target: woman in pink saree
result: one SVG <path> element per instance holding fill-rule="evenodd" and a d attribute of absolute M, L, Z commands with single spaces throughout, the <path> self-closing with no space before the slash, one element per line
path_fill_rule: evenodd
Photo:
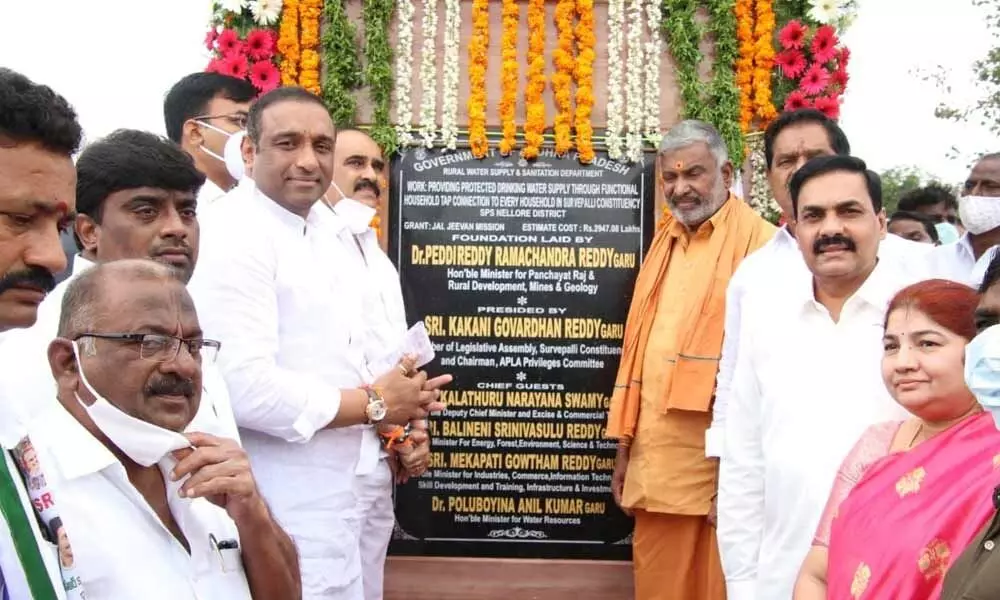
<path fill-rule="evenodd" d="M 861 438 L 841 466 L 815 538 L 796 584 L 794 600 L 928 600 L 938 598 L 946 570 L 994 513 L 990 492 L 1000 481 L 1000 435 L 990 415 L 984 413 L 963 380 L 964 346 L 975 336 L 974 313 L 979 298 L 970 287 L 943 280 L 930 280 L 905 288 L 894 297 L 887 311 L 884 336 L 883 377 L 893 398 L 914 416 L 910 420 L 873 425 Z"/>

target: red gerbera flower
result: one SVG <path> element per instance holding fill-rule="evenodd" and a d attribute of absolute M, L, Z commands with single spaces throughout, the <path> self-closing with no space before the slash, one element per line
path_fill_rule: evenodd
<path fill-rule="evenodd" d="M 807 29 L 799 20 L 792 20 L 783 27 L 779 33 L 779 41 L 783 49 L 801 49 L 804 45 Z"/>
<path fill-rule="evenodd" d="M 812 41 L 811 48 L 814 61 L 821 64 L 827 63 L 833 60 L 837 55 L 837 46 L 838 42 L 834 28 L 829 25 L 823 25 L 818 28 Z"/>
<path fill-rule="evenodd" d="M 239 53 L 243 45 L 236 31 L 231 29 L 226 29 L 218 36 L 217 41 L 218 49 L 222 56 L 228 56 Z"/>
<path fill-rule="evenodd" d="M 800 82 L 800 88 L 806 95 L 813 96 L 821 94 L 827 86 L 830 80 L 830 72 L 818 63 L 813 63 L 806 71 Z"/>
<path fill-rule="evenodd" d="M 205 45 L 208 50 L 214 50 L 216 40 L 218 39 L 219 35 L 215 28 L 213 26 L 206 34 L 204 42 Z"/>
<path fill-rule="evenodd" d="M 838 88 L 842 93 L 846 88 L 849 80 L 849 76 L 846 70 L 842 68 L 839 68 L 833 72 L 831 79 L 832 84 Z"/>
<path fill-rule="evenodd" d="M 221 73 L 223 60 L 221 59 L 212 59 L 206 67 L 205 71 L 209 73 Z"/>
<path fill-rule="evenodd" d="M 801 51 L 792 49 L 782 51 L 776 55 L 774 60 L 776 65 L 780 67 L 782 72 L 785 77 L 792 79 L 798 78 L 806 69 L 807 63 L 805 56 Z"/>
<path fill-rule="evenodd" d="M 839 118 L 840 102 L 835 96 L 820 96 L 815 99 L 814 106 L 819 111 L 824 113 L 828 117 L 833 120 L 837 120 Z"/>
<path fill-rule="evenodd" d="M 239 54 L 233 54 L 222 59 L 221 62 L 219 73 L 241 79 L 246 77 L 248 70 L 248 64 L 246 56 Z"/>
<path fill-rule="evenodd" d="M 850 51 L 848 47 L 844 46 L 839 49 L 837 56 L 838 67 L 841 69 L 845 69 L 850 59 Z"/>
<path fill-rule="evenodd" d="M 801 90 L 795 90 L 788 94 L 784 108 L 784 111 L 793 111 L 812 107 L 812 105 Z"/>
<path fill-rule="evenodd" d="M 246 52 L 251 59 L 258 60 L 270 60 L 273 55 L 274 49 L 274 40 L 270 32 L 262 29 L 255 29 L 248 33 L 245 44 Z"/>
<path fill-rule="evenodd" d="M 274 89 L 280 84 L 280 74 L 277 68 L 269 61 L 260 61 L 253 64 L 251 68 L 249 77 L 251 82 L 261 93 L 265 93 Z"/>

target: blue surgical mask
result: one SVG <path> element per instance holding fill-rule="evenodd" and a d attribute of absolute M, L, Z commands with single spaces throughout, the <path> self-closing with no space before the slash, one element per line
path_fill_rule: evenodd
<path fill-rule="evenodd" d="M 935 225 L 939 238 L 941 244 L 948 244 L 957 241 L 960 237 L 960 233 L 956 226 L 947 222 L 936 223 Z"/>
<path fill-rule="evenodd" d="M 966 384 L 986 411 L 990 412 L 993 417 L 998 429 L 1000 429 L 1000 325 L 995 325 L 988 328 L 975 337 L 966 347 L 964 373 Z"/>

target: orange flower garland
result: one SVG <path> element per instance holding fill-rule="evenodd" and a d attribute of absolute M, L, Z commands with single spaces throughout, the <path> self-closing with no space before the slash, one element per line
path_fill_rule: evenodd
<path fill-rule="evenodd" d="M 525 145 L 521 155 L 527 159 L 537 158 L 544 140 L 545 118 L 545 107 L 543 95 L 546 86 L 544 53 L 545 49 L 545 0 L 530 0 L 528 10 L 528 25 L 529 33 L 527 89 L 525 93 L 526 119 L 524 127 Z"/>
<path fill-rule="evenodd" d="M 591 122 L 591 114 L 594 103 L 593 86 L 593 66 L 596 54 L 595 49 L 596 43 L 594 9 L 593 0 L 576 0 L 576 9 L 578 21 L 575 31 L 578 54 L 574 73 L 576 80 L 576 143 L 580 162 L 587 164 L 591 163 L 595 156 L 592 139 L 593 129 Z"/>
<path fill-rule="evenodd" d="M 572 89 L 575 60 L 573 55 L 574 35 L 575 0 L 558 0 L 555 10 L 555 17 L 558 39 L 558 44 L 553 53 L 555 72 L 552 77 L 552 88 L 554 96 L 556 111 L 554 122 L 555 152 L 558 156 L 562 156 L 572 148 L 571 127 L 573 120 L 573 98 Z"/>
<path fill-rule="evenodd" d="M 298 0 L 284 0 L 282 10 L 279 34 L 277 45 L 278 50 L 282 58 L 280 66 L 282 85 L 296 85 L 298 81 L 298 67 L 300 59 L 299 38 L 299 27 Z"/>
<path fill-rule="evenodd" d="M 468 101 L 469 141 L 473 155 L 478 158 L 484 158 L 488 151 L 488 140 L 486 134 L 486 104 L 487 100 L 486 89 L 487 50 L 489 43 L 489 0 L 473 0 L 472 12 L 473 32 L 469 44 L 469 64 L 470 92 Z"/>
<path fill-rule="evenodd" d="M 320 18 L 322 11 L 322 0 L 302 0 L 301 8 L 299 13 L 301 30 L 300 45 L 301 50 L 300 67 L 298 82 L 300 86 L 317 95 L 321 94 L 320 79 L 320 59 L 318 51 L 320 42 Z"/>
<path fill-rule="evenodd" d="M 749 131 L 754 116 L 753 93 L 754 61 L 755 55 L 754 34 L 753 29 L 754 21 L 752 11 L 755 0 L 737 0 L 734 10 L 737 26 L 737 38 L 739 45 L 739 55 L 736 62 L 735 77 L 740 95 L 740 129 L 745 133 Z"/>
<path fill-rule="evenodd" d="M 772 101 L 771 84 L 771 76 L 775 54 L 773 44 L 773 40 L 775 24 L 775 16 L 771 0 L 756 0 L 755 13 L 755 49 L 753 83 L 753 100 L 755 113 L 759 120 L 758 126 L 763 129 L 776 117 L 777 113 Z"/>
<path fill-rule="evenodd" d="M 518 88 L 519 62 L 517 52 L 519 21 L 519 6 L 517 0 L 503 0 L 502 64 L 501 99 L 499 105 L 499 111 L 503 136 L 499 145 L 501 154 L 505 156 L 512 152 L 516 144 L 516 101 Z"/>

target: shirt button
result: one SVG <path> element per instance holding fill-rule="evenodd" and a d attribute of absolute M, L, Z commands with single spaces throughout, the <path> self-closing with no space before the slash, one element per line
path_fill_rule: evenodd
<path fill-rule="evenodd" d="M 991 540 L 987 540 L 984 544 L 984 548 L 988 551 L 992 551 L 995 547 L 995 543 Z"/>

